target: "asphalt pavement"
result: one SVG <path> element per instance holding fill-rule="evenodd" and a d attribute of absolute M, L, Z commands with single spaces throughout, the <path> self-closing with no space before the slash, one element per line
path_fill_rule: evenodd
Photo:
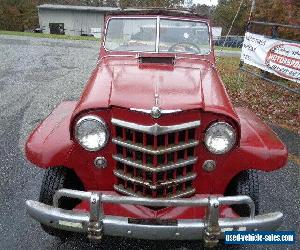
<path fill-rule="evenodd" d="M 53 110 L 55 106 L 64 100 L 76 100 L 80 95 L 90 73 L 95 65 L 100 43 L 92 41 L 77 41 L 46 39 L 26 37 L 7 36 L 1 35 L 0 40 L 0 180 L 0 249 L 131 249 L 202 249 L 201 243 L 197 241 L 149 241 L 107 237 L 100 243 L 93 243 L 78 237 L 65 241 L 61 241 L 43 232 L 38 224 L 27 215 L 25 209 L 25 199 L 37 199 L 44 171 L 35 167 L 26 160 L 23 152 L 25 140 L 32 129 Z M 287 246 L 244 246 L 239 249 L 300 249 L 299 235 L 300 220 L 299 216 L 300 208 L 300 166 L 292 162 L 288 162 L 287 166 L 280 170 L 269 173 L 259 173 L 261 188 L 260 192 L 261 202 L 261 212 L 282 211 L 284 215 L 284 220 L 280 230 L 295 230 L 298 236 L 298 240 L 295 245 Z M 299 136 L 288 131 L 273 125 L 273 127 L 281 138 L 289 145 L 289 150 L 295 154 L 299 154 Z M 238 249 L 233 246 L 221 249 Z"/>

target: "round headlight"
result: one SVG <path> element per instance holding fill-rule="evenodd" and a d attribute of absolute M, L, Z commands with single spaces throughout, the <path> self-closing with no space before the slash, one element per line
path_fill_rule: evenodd
<path fill-rule="evenodd" d="M 104 147 L 107 143 L 109 135 L 106 125 L 104 121 L 98 117 L 94 116 L 90 115 L 92 116 L 85 116 L 80 119 L 76 124 L 75 129 L 75 136 L 79 144 L 85 149 L 89 151 L 96 151 Z"/>
<path fill-rule="evenodd" d="M 233 127 L 227 123 L 223 122 L 217 122 L 210 126 L 206 131 L 204 141 L 206 146 L 209 151 L 215 154 L 223 154 L 231 150 L 234 145 L 236 141 L 236 133 Z"/>

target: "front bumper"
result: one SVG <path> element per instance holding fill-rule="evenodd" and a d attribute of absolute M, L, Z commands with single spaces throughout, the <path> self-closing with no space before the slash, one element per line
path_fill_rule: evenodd
<path fill-rule="evenodd" d="M 102 235 L 106 235 L 156 240 L 161 240 L 165 239 L 174 240 L 198 240 L 203 239 L 206 246 L 215 246 L 220 239 L 224 238 L 224 232 L 231 230 L 247 231 L 264 230 L 274 230 L 281 224 L 282 216 L 282 212 L 277 212 L 254 216 L 255 207 L 253 202 L 249 196 L 238 196 L 222 197 L 210 196 L 206 198 L 198 199 L 154 199 L 108 195 L 97 192 L 87 192 L 65 189 L 61 189 L 54 194 L 53 207 L 39 202 L 30 200 L 26 201 L 26 205 L 29 215 L 41 223 L 54 228 L 74 232 L 86 233 L 90 239 L 101 239 Z M 102 205 L 104 203 L 125 204 L 162 207 L 163 206 L 176 207 L 181 206 L 206 207 L 206 215 L 204 219 L 164 220 L 136 220 L 124 217 L 104 215 Z M 230 205 L 234 204 L 247 204 L 250 208 L 250 217 L 232 218 L 219 218 L 219 206 Z M 90 212 L 85 212 L 74 210 L 66 210 L 58 208 L 58 200 L 62 197 L 66 197 L 77 198 L 83 200 L 88 200 L 90 204 Z"/>

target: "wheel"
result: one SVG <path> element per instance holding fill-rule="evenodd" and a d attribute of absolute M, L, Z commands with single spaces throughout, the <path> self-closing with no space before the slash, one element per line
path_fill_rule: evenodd
<path fill-rule="evenodd" d="M 80 180 L 74 172 L 73 170 L 63 167 L 54 167 L 46 170 L 42 183 L 40 192 L 39 201 L 45 204 L 49 205 L 53 205 L 53 197 L 56 191 L 60 189 L 65 188 L 80 190 L 84 190 L 82 184 Z M 42 229 L 47 233 L 54 236 L 61 238 L 65 238 L 71 236 L 73 233 L 66 231 L 52 228 L 46 225 L 41 224 Z M 80 200 L 72 198 L 63 197 L 59 201 L 59 207 L 65 209 L 71 210 L 78 204 L 80 203 Z"/>
<path fill-rule="evenodd" d="M 237 176 L 236 176 L 232 179 L 227 188 L 224 196 L 246 195 L 250 197 L 254 201 L 255 207 L 255 215 L 257 215 L 259 211 L 259 187 L 258 174 L 257 170 L 248 170 L 240 172 Z M 239 215 L 243 217 L 251 215 L 250 214 L 250 210 L 248 206 L 249 205 L 243 204 L 241 205 L 232 205 L 233 210 Z"/>

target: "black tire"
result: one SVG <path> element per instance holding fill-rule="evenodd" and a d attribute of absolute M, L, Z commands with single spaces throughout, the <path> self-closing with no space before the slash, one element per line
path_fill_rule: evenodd
<path fill-rule="evenodd" d="M 40 192 L 39 201 L 45 204 L 49 205 L 53 205 L 53 197 L 56 191 L 60 189 L 65 188 L 80 190 L 84 190 L 81 181 L 73 171 L 73 170 L 63 167 L 55 167 L 47 169 L 44 175 Z M 53 236 L 61 238 L 65 238 L 73 235 L 71 232 L 55 229 L 43 224 L 41 224 L 42 229 L 47 233 Z M 65 209 L 71 210 L 81 201 L 77 199 L 67 198 L 61 198 L 59 201 L 59 207 Z"/>
<path fill-rule="evenodd" d="M 232 179 L 227 188 L 224 196 L 246 195 L 250 197 L 251 197 L 254 202 L 255 206 L 255 215 L 257 215 L 259 211 L 259 187 L 258 174 L 257 170 L 248 170 L 240 172 L 237 176 L 236 176 Z M 239 215 L 243 217 L 248 216 L 250 215 L 250 211 L 249 207 L 245 204 L 241 204 L 243 205 L 232 205 L 233 210 Z"/>

